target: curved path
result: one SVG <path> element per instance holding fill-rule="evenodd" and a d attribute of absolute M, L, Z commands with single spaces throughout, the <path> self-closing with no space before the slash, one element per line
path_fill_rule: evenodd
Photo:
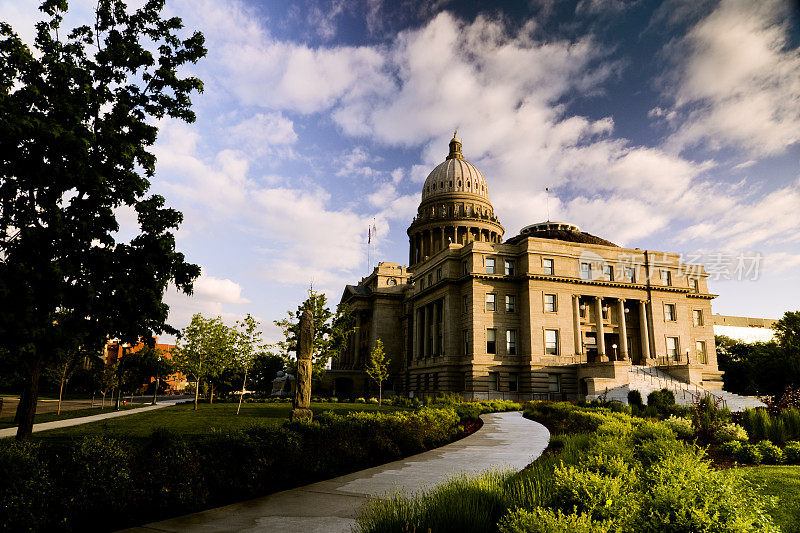
<path fill-rule="evenodd" d="M 307 533 L 318 532 L 333 533 L 350 531 L 360 508 L 369 496 L 380 497 L 397 490 L 409 493 L 434 486 L 453 474 L 476 473 L 495 467 L 506 467 L 519 470 L 525 467 L 543 452 L 549 441 L 549 432 L 543 425 L 523 418 L 521 412 L 483 414 L 484 425 L 479 431 L 465 438 L 442 447 L 397 461 L 328 480 L 255 499 L 139 527 L 126 531 L 141 533 L 157 531 L 168 532 L 302 532 Z"/>

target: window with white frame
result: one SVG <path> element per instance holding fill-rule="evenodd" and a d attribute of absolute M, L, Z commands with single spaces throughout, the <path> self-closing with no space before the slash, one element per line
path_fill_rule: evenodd
<path fill-rule="evenodd" d="M 692 291 L 695 293 L 699 293 L 699 280 L 696 278 L 694 278 L 690 280 Z"/>
<path fill-rule="evenodd" d="M 603 275 L 605 280 L 609 281 L 613 281 L 614 279 L 614 270 L 612 265 L 603 265 Z"/>
<path fill-rule="evenodd" d="M 679 358 L 679 345 L 677 337 L 667 337 L 666 340 L 667 356 L 677 361 Z"/>
<path fill-rule="evenodd" d="M 514 261 L 506 259 L 504 261 L 505 275 L 509 276 L 513 276 L 515 273 L 515 266 Z"/>
<path fill-rule="evenodd" d="M 635 275 L 635 269 L 632 267 L 625 267 L 624 270 L 625 280 L 631 283 L 635 283 L 636 282 Z"/>
<path fill-rule="evenodd" d="M 516 355 L 516 330 L 507 330 L 506 340 L 507 342 L 506 350 L 508 355 Z"/>
<path fill-rule="evenodd" d="M 486 274 L 494 274 L 495 272 L 495 260 L 496 259 L 487 257 L 486 259 L 485 257 L 485 270 Z"/>
<path fill-rule="evenodd" d="M 516 296 L 514 295 L 505 295 L 506 312 L 516 312 Z"/>
<path fill-rule="evenodd" d="M 661 273 L 662 284 L 665 286 L 671 286 L 672 284 L 671 272 L 667 270 L 662 270 Z"/>
<path fill-rule="evenodd" d="M 703 326 L 703 315 L 702 310 L 696 309 L 697 310 L 693 310 L 693 325 L 697 327 L 698 326 Z"/>
<path fill-rule="evenodd" d="M 555 294 L 544 294 L 544 312 L 557 312 L 557 298 Z"/>
<path fill-rule="evenodd" d="M 550 355 L 558 355 L 559 351 L 559 334 L 558 330 L 546 329 L 544 333 L 545 333 L 545 354 Z"/>
<path fill-rule="evenodd" d="M 496 295 L 492 293 L 487 293 L 485 303 L 486 311 L 495 311 L 496 309 Z"/>
<path fill-rule="evenodd" d="M 702 364 L 707 364 L 707 360 L 706 341 L 696 341 L 696 354 L 698 362 Z"/>
<path fill-rule="evenodd" d="M 487 344 L 486 348 L 487 354 L 496 354 L 496 329 L 490 327 L 487 331 Z"/>
<path fill-rule="evenodd" d="M 581 279 L 588 280 L 592 280 L 592 268 L 591 263 L 585 262 L 580 262 L 580 273 Z"/>
<path fill-rule="evenodd" d="M 675 321 L 676 317 L 675 304 L 666 303 L 668 304 L 664 304 L 664 313 L 666 321 Z"/>
<path fill-rule="evenodd" d="M 553 275 L 554 273 L 554 260 L 552 259 L 544 258 L 543 260 L 542 258 L 543 273 L 546 275 Z"/>

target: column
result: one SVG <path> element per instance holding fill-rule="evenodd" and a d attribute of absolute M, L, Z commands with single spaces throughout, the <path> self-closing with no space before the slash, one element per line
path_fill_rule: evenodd
<path fill-rule="evenodd" d="M 573 320 L 574 336 L 575 354 L 580 356 L 583 352 L 582 347 L 582 341 L 580 327 L 580 295 L 573 295 Z"/>
<path fill-rule="evenodd" d="M 604 340 L 604 331 L 602 307 L 602 298 L 598 296 L 595 297 L 596 319 L 596 327 L 597 341 L 599 360 L 602 361 L 607 361 Z"/>
<path fill-rule="evenodd" d="M 352 367 L 354 369 L 358 368 L 360 353 L 360 337 L 361 327 L 360 329 L 361 318 L 360 313 L 356 313 L 356 326 L 354 330 L 353 336 L 354 342 L 354 359 Z"/>
<path fill-rule="evenodd" d="M 619 325 L 619 343 L 621 358 L 622 361 L 626 361 L 629 357 L 627 343 L 627 331 L 625 307 L 625 300 L 621 298 L 618 301 Z"/>
<path fill-rule="evenodd" d="M 414 249 L 414 238 L 410 236 L 409 241 L 409 258 L 408 265 L 412 265 L 414 263 L 413 259 Z"/>
<path fill-rule="evenodd" d="M 444 250 L 448 249 L 448 244 L 446 238 L 446 230 L 445 232 L 446 227 L 442 226 L 441 230 L 442 234 L 442 250 Z"/>
<path fill-rule="evenodd" d="M 436 301 L 432 304 L 432 344 L 431 355 L 435 357 L 435 356 L 439 355 L 438 342 L 439 325 L 438 324 L 438 306 Z"/>
<path fill-rule="evenodd" d="M 446 307 L 446 302 L 447 298 L 446 296 L 441 299 L 441 341 L 439 347 L 439 354 L 444 356 L 446 349 L 445 351 L 447 333 L 448 329 Z"/>
<path fill-rule="evenodd" d="M 646 302 L 642 300 L 639 301 L 640 307 L 639 311 L 640 319 L 640 331 L 642 350 L 642 364 L 648 364 L 648 360 L 650 359 L 650 345 L 647 316 Z"/>
<path fill-rule="evenodd" d="M 420 310 L 416 308 L 413 313 L 413 324 L 412 322 L 413 333 L 412 340 L 413 338 L 412 351 L 412 358 L 415 362 L 419 357 L 419 343 L 420 333 L 419 322 Z"/>
<path fill-rule="evenodd" d="M 424 333 L 423 350 L 423 357 L 427 358 L 430 354 L 429 350 L 430 344 L 429 339 L 430 335 L 429 324 L 429 310 L 427 304 L 424 308 L 424 312 L 423 329 Z"/>

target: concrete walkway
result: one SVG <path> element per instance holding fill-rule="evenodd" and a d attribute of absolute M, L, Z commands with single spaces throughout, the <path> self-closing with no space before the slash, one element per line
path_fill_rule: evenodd
<path fill-rule="evenodd" d="M 155 405 L 149 405 L 144 407 L 127 409 L 119 411 L 114 411 L 100 414 L 35 424 L 32 431 L 37 432 L 74 426 L 97 421 L 129 415 L 133 414 L 137 414 L 174 405 L 186 401 L 186 399 L 172 400 L 160 401 Z M 16 435 L 17 431 L 17 427 L 13 427 L 0 430 L 0 438 L 12 437 Z"/>
<path fill-rule="evenodd" d="M 397 490 L 409 493 L 437 485 L 454 474 L 464 473 L 473 474 L 495 467 L 504 467 L 520 470 L 537 458 L 549 443 L 549 431 L 541 424 L 523 418 L 521 412 L 483 414 L 484 425 L 479 431 L 465 438 L 442 447 L 397 461 L 325 481 L 255 499 L 126 530 L 128 533 L 177 532 L 284 532 L 323 533 L 350 532 L 360 508 L 369 496 L 380 497 Z"/>

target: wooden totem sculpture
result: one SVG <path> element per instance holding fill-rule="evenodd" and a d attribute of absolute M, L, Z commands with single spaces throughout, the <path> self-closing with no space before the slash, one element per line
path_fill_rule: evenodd
<path fill-rule="evenodd" d="M 312 412 L 310 408 L 312 369 L 312 358 L 314 327 L 313 314 L 309 309 L 305 309 L 301 315 L 297 343 L 297 358 L 296 387 L 291 416 L 291 420 L 304 419 L 312 420 Z"/>

